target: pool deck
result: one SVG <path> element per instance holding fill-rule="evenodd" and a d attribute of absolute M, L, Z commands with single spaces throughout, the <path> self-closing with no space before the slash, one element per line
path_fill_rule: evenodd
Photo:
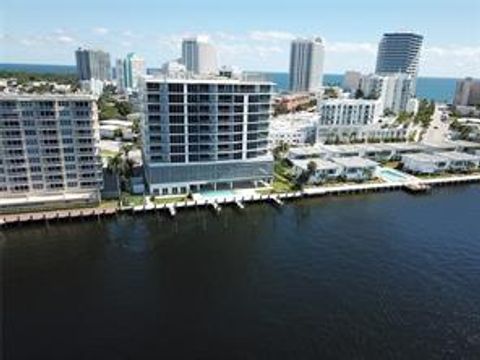
<path fill-rule="evenodd" d="M 480 183 L 480 174 L 464 175 L 427 179 L 414 178 L 409 181 L 360 184 L 349 184 L 334 186 L 309 188 L 299 191 L 271 194 L 261 194 L 257 193 L 245 194 L 238 194 L 220 197 L 181 201 L 167 204 L 158 204 L 150 203 L 143 205 L 118 208 L 91 209 L 64 210 L 4 215 L 0 215 L 0 227 L 6 227 L 28 223 L 44 223 L 48 225 L 50 222 L 89 219 L 101 219 L 102 217 L 113 216 L 120 213 L 140 214 L 158 211 L 166 213 L 172 217 L 176 216 L 178 210 L 192 208 L 213 208 L 218 215 L 222 206 L 231 205 L 241 209 L 245 208 L 250 203 L 266 202 L 276 207 L 281 207 L 285 201 L 309 197 L 331 196 L 347 194 L 403 190 L 412 193 L 423 192 L 431 187 L 473 183 Z"/>

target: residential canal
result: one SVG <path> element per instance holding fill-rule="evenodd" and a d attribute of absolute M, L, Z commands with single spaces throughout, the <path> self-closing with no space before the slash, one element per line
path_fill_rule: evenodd
<path fill-rule="evenodd" d="M 183 210 L 173 220 L 165 214 L 125 215 L 105 220 L 26 226 L 0 232 L 3 296 L 3 338 L 5 359 L 347 359 L 475 359 L 480 353 L 480 185 L 436 188 L 430 195 L 414 196 L 398 192 L 307 199 L 290 203 L 279 209 L 267 204 L 247 205 L 246 209 L 224 208 L 219 216 L 208 210 Z"/>

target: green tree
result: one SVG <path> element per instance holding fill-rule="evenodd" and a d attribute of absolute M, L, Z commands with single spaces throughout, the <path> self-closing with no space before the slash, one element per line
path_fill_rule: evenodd
<path fill-rule="evenodd" d="M 365 97 L 363 96 L 365 96 L 363 91 L 359 88 L 356 91 L 354 97 L 355 95 L 355 99 L 361 99 Z"/>

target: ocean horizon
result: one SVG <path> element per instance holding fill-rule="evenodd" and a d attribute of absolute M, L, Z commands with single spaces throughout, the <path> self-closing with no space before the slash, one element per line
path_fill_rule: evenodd
<path fill-rule="evenodd" d="M 442 102 L 451 102 L 454 96 L 457 78 L 433 77 L 424 77 L 420 76 L 417 80 L 417 97 Z M 71 74 L 76 72 L 75 65 L 69 65 L 35 64 L 19 63 L 0 63 L 0 70 L 13 71 L 21 71 L 35 73 Z M 266 78 L 271 81 L 276 83 L 278 91 L 284 91 L 288 89 L 288 72 L 276 72 L 248 71 L 248 72 L 265 74 Z M 325 74 L 323 82 L 326 85 L 341 85 L 343 78 L 343 74 Z"/>

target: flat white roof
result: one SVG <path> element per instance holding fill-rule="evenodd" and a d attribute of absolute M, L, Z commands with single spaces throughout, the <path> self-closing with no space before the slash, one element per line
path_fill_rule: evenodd
<path fill-rule="evenodd" d="M 42 94 L 10 93 L 0 93 L 0 100 L 19 101 L 29 101 L 54 100 L 67 101 L 65 100 L 82 101 L 93 101 L 97 99 L 97 97 L 89 94 L 80 93 L 58 94 Z"/>
<path fill-rule="evenodd" d="M 426 153 L 418 153 L 414 154 L 409 154 L 403 155 L 402 159 L 408 159 L 413 161 L 422 162 L 429 162 L 433 163 L 440 162 L 448 161 L 448 159 L 442 155 Z"/>
<path fill-rule="evenodd" d="M 100 125 L 103 126 L 107 126 L 112 125 L 124 127 L 130 127 L 132 126 L 132 122 L 130 121 L 115 119 L 111 119 L 109 120 L 104 120 L 100 121 Z"/>
<path fill-rule="evenodd" d="M 408 143 L 389 143 L 384 145 L 395 150 L 402 150 L 406 151 L 411 150 L 424 150 L 428 147 L 425 144 L 417 142 L 412 142 Z"/>
<path fill-rule="evenodd" d="M 471 154 L 461 152 L 455 152 L 457 151 L 452 152 L 441 152 L 437 154 L 451 160 L 462 161 L 478 161 L 480 160 L 480 156 L 476 156 Z"/>
<path fill-rule="evenodd" d="M 450 141 L 449 143 L 462 147 L 467 148 L 480 148 L 480 143 L 475 142 L 471 141 L 461 140 Z M 480 119 L 479 120 L 480 122 Z"/>
<path fill-rule="evenodd" d="M 310 162 L 314 162 L 317 166 L 317 170 L 332 169 L 338 169 L 339 165 L 331 161 L 315 158 L 317 159 L 294 159 L 290 161 L 296 166 L 301 168 L 305 170 L 308 169 L 308 165 Z"/>
<path fill-rule="evenodd" d="M 293 147 L 289 149 L 288 155 L 297 156 L 313 156 L 317 155 L 326 154 L 325 150 L 319 147 L 315 146 L 303 146 L 301 147 Z"/>
<path fill-rule="evenodd" d="M 322 145 L 323 148 L 327 151 L 331 153 L 357 153 L 361 151 L 361 148 L 357 145 L 353 145 L 344 144 L 340 145 Z"/>
<path fill-rule="evenodd" d="M 342 166 L 347 168 L 358 167 L 362 168 L 369 167 L 374 167 L 378 165 L 379 164 L 371 160 L 356 156 L 354 156 L 352 157 L 331 158 L 332 161 Z"/>
<path fill-rule="evenodd" d="M 209 77 L 201 78 L 184 78 L 162 77 L 145 77 L 145 82 L 150 83 L 176 83 L 199 84 L 211 84 L 234 85 L 269 85 L 273 86 L 277 84 L 271 81 L 255 80 L 247 80 L 236 78 Z"/>

